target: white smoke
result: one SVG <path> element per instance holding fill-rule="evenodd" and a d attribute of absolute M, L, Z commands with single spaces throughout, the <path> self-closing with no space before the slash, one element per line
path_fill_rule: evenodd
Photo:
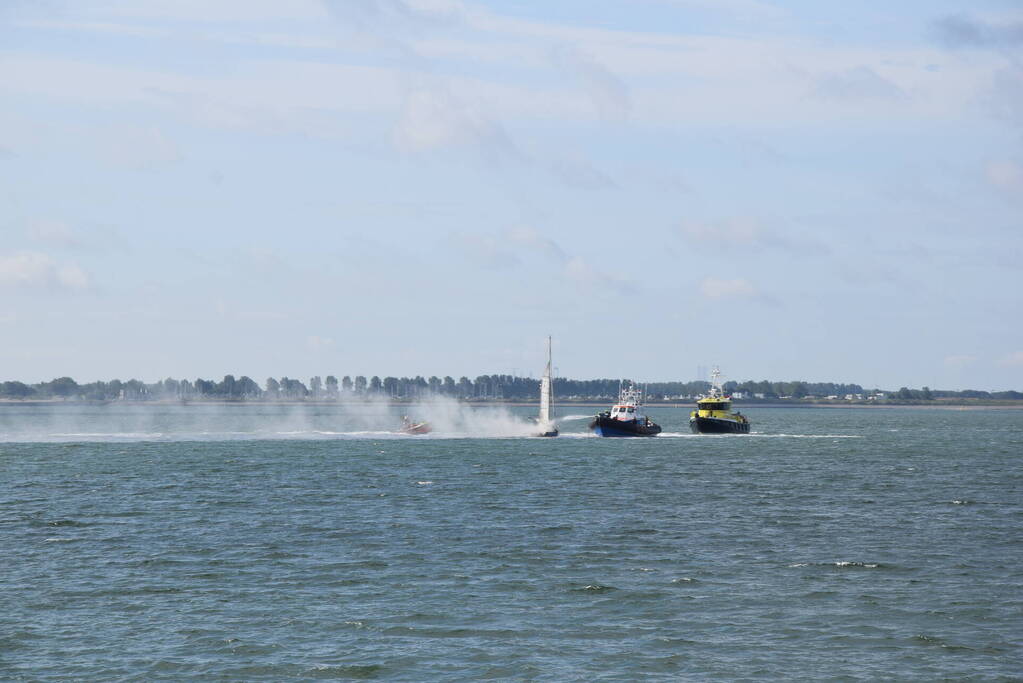
<path fill-rule="evenodd" d="M 499 437 L 522 437 L 535 435 L 538 430 L 538 426 L 512 414 L 507 408 L 500 406 L 475 408 L 445 396 L 431 395 L 408 406 L 410 418 L 429 422 L 432 428 L 432 435 L 450 437 L 492 438 Z"/>
<path fill-rule="evenodd" d="M 401 438 L 514 438 L 536 436 L 540 430 L 538 425 L 502 406 L 473 407 L 446 396 L 431 395 L 409 403 L 394 402 L 382 395 L 350 395 L 345 395 L 336 403 L 206 403 L 112 402 L 105 404 L 81 404 L 59 402 L 31 405 L 9 402 L 0 409 L 0 442 L 80 442 L 249 440 L 356 439 Z M 429 422 L 432 432 L 423 436 L 411 436 L 401 432 L 403 415 L 415 422 Z"/>

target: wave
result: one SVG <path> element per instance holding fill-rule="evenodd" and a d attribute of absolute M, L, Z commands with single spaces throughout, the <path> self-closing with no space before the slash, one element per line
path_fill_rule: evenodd
<path fill-rule="evenodd" d="M 833 562 L 799 563 L 788 564 L 788 568 L 824 567 L 831 568 L 831 567 L 843 569 L 849 568 L 854 569 L 877 569 L 885 567 L 881 563 L 877 563 L 856 561 L 835 561 Z"/>
<path fill-rule="evenodd" d="M 798 438 L 821 439 L 856 439 L 863 438 L 863 435 L 835 434 L 790 434 L 784 433 L 774 434 L 770 434 L 754 432 L 747 436 L 758 438 Z"/>

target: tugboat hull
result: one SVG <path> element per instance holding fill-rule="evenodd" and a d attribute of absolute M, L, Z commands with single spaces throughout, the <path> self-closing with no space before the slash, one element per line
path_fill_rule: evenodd
<path fill-rule="evenodd" d="M 644 424 L 634 421 L 625 421 L 599 416 L 589 423 L 589 428 L 601 437 L 654 437 L 662 431 L 660 426 L 652 422 Z"/>
<path fill-rule="evenodd" d="M 748 422 L 739 422 L 735 420 L 701 417 L 697 416 L 690 419 L 690 426 L 693 433 L 710 433 L 714 434 L 731 433 L 748 434 L 750 430 L 750 426 Z"/>

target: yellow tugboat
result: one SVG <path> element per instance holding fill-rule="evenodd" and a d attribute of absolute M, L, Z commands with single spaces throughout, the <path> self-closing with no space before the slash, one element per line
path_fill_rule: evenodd
<path fill-rule="evenodd" d="M 731 411 L 731 401 L 729 396 L 725 396 L 718 381 L 720 374 L 719 370 L 715 367 L 712 373 L 712 379 L 709 395 L 697 400 L 697 409 L 691 412 L 690 426 L 693 433 L 732 433 L 747 434 L 750 430 L 750 424 L 747 418 L 739 413 Z"/>

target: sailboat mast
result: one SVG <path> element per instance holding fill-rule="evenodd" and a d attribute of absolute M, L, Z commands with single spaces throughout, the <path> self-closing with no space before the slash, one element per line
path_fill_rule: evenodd
<path fill-rule="evenodd" d="M 548 397 L 549 411 L 548 419 L 552 416 L 553 412 L 554 404 L 553 379 L 552 372 L 552 339 L 549 334 L 547 342 L 547 361 L 546 374 L 549 379 L 548 383 L 549 399 Z"/>
<path fill-rule="evenodd" d="M 548 336 L 547 345 L 547 363 L 540 384 L 540 402 L 538 419 L 541 424 L 549 424 L 552 420 L 553 389 L 552 384 L 551 338 Z"/>

